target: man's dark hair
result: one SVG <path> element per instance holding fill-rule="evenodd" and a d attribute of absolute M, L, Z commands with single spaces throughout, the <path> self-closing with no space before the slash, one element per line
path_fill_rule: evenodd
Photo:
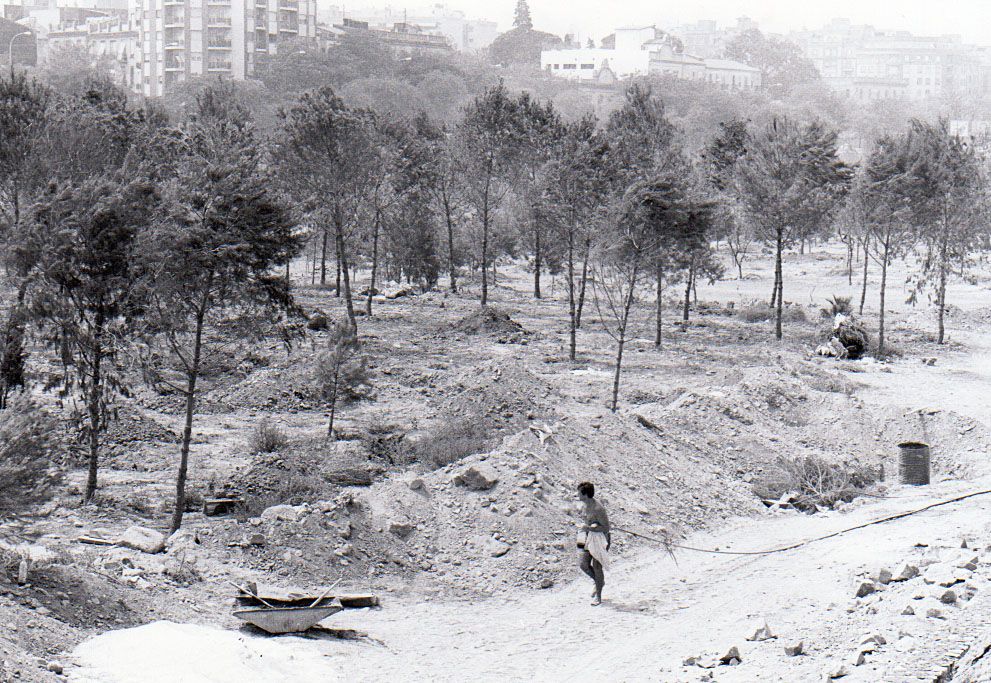
<path fill-rule="evenodd" d="M 594 498 L 595 488 L 593 483 L 585 481 L 579 484 L 578 489 L 579 494 L 589 498 Z"/>

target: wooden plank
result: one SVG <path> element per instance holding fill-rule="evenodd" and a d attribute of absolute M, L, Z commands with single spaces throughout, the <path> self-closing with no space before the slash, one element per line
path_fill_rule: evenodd
<path fill-rule="evenodd" d="M 97 537 L 84 536 L 77 537 L 77 541 L 82 543 L 98 545 L 109 546 L 117 545 L 116 541 L 106 539 Z"/>

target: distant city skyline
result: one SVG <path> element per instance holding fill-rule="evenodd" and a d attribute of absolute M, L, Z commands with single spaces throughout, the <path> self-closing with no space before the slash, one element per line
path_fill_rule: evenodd
<path fill-rule="evenodd" d="M 616 27 L 641 24 L 668 28 L 705 19 L 715 20 L 724 26 L 734 23 L 737 17 L 747 16 L 755 20 L 767 32 L 780 33 L 820 27 L 835 18 L 846 18 L 857 24 L 870 24 L 881 30 L 906 30 L 918 35 L 959 34 L 965 41 L 991 45 L 991 4 L 983 0 L 952 0 L 939 4 L 926 0 L 902 0 L 898 3 L 878 0 L 835 0 L 819 3 L 797 3 L 793 0 L 698 0 L 678 5 L 645 0 L 618 0 L 611 2 L 594 0 L 528 0 L 536 28 L 557 34 L 576 33 L 584 40 L 590 37 L 598 41 Z M 441 4 L 463 11 L 470 17 L 497 21 L 501 32 L 511 28 L 516 0 L 497 0 L 481 4 L 474 0 L 439 0 Z M 356 9 L 360 6 L 390 6 L 394 8 L 424 8 L 438 3 L 427 0 L 362 0 L 353 4 Z M 341 4 L 339 0 L 321 0 L 329 4 Z"/>

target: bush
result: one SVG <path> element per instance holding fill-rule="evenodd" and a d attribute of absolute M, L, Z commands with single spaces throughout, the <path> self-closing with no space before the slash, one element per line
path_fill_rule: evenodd
<path fill-rule="evenodd" d="M 320 331 L 327 330 L 329 325 L 328 318 L 322 311 L 316 311 L 307 321 L 306 325 L 309 330 L 314 331 Z"/>
<path fill-rule="evenodd" d="M 276 505 L 298 505 L 312 502 L 324 494 L 323 486 L 318 479 L 309 475 L 289 471 L 278 479 L 278 485 L 275 489 L 258 494 L 246 494 L 245 499 L 245 514 L 252 517 L 260 515 L 267 508 Z"/>
<path fill-rule="evenodd" d="M 753 304 L 737 309 L 737 316 L 745 322 L 752 323 L 764 322 L 773 319 L 775 312 L 771 307 L 765 304 Z"/>
<path fill-rule="evenodd" d="M 828 462 L 822 458 L 810 455 L 803 458 L 780 458 L 772 471 L 754 486 L 754 492 L 764 500 L 777 500 L 788 494 L 794 495 L 792 503 L 796 508 L 813 513 L 822 507 L 830 508 L 840 501 L 848 502 L 864 493 L 864 489 L 877 481 L 879 473 L 865 466 Z"/>
<path fill-rule="evenodd" d="M 485 452 L 489 447 L 490 437 L 483 420 L 463 418 L 459 420 L 444 423 L 435 430 L 418 441 L 414 447 L 415 459 L 438 469 L 470 455 Z"/>
<path fill-rule="evenodd" d="M 285 447 L 289 441 L 288 435 L 280 428 L 272 424 L 267 420 L 262 420 L 255 428 L 250 440 L 250 448 L 253 453 L 273 453 L 278 451 Z"/>
<path fill-rule="evenodd" d="M 59 453 L 58 423 L 54 418 L 42 410 L 24 395 L 18 395 L 9 402 L 7 408 L 0 413 L 0 513 L 23 512 L 26 507 L 50 499 L 54 485 L 61 478 L 61 465 Z"/>

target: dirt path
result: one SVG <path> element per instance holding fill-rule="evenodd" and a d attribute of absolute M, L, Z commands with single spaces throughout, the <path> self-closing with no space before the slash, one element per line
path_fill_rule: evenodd
<path fill-rule="evenodd" d="M 931 667 L 986 622 L 991 604 L 991 573 L 983 565 L 970 581 L 978 590 L 973 600 L 942 608 L 946 619 L 926 618 L 924 605 L 935 604 L 935 588 L 916 579 L 860 601 L 853 600 L 856 575 L 885 566 L 896 572 L 907 560 L 921 564 L 941 550 L 943 560 L 966 538 L 983 545 L 991 512 L 991 496 L 983 496 L 780 554 L 752 557 L 680 553 L 677 566 L 661 551 L 649 548 L 615 563 L 601 608 L 588 605 L 589 582 L 581 579 L 559 589 L 479 602 L 391 600 L 381 610 L 344 613 L 333 619 L 333 627 L 357 629 L 370 635 L 366 642 L 280 638 L 283 655 L 299 662 L 297 681 L 322 681 L 334 676 L 352 680 L 620 680 L 695 681 L 711 675 L 718 681 L 819 681 L 834 660 L 850 661 L 866 633 L 880 632 L 889 642 L 843 681 L 901 681 Z M 906 361 L 887 373 L 864 377 L 878 399 L 901 406 L 952 409 L 991 425 L 991 407 L 984 401 L 991 387 L 991 334 L 968 337 L 973 352 L 949 354 L 934 368 Z M 810 516 L 784 513 L 757 521 L 742 520 L 720 533 L 693 537 L 689 542 L 700 547 L 746 550 L 776 547 L 915 508 L 970 491 L 991 488 L 991 476 L 985 466 L 983 476 L 967 482 L 945 481 L 924 489 L 894 487 L 888 500 L 864 501 L 851 511 Z M 77 680 L 132 681 L 123 662 L 85 656 Z M 719 656 L 733 646 L 740 648 L 743 664 L 709 670 L 682 664 L 688 656 Z M 127 639 L 130 653 L 162 649 L 150 639 L 120 633 L 101 636 L 109 647 L 117 637 Z M 755 622 L 766 620 L 779 639 L 762 643 L 744 641 Z M 787 658 L 782 645 L 803 640 L 808 657 Z M 918 605 L 915 615 L 901 615 L 906 605 Z M 228 632 L 215 631 L 219 648 Z M 276 680 L 259 670 L 256 681 Z"/>

